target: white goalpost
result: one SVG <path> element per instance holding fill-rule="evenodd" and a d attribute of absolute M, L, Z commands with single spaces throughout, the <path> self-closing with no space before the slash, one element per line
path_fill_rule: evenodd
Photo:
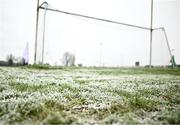
<path fill-rule="evenodd" d="M 112 24 L 119 25 L 136 29 L 141 30 L 144 32 L 145 31 L 149 32 L 150 34 L 149 38 L 147 36 L 146 40 L 149 39 L 150 37 L 149 48 L 149 64 L 147 64 L 147 58 L 146 60 L 146 64 L 144 62 L 144 65 L 148 65 L 150 67 L 152 67 L 152 65 L 162 65 L 153 63 L 154 60 L 156 61 L 157 60 L 158 62 L 158 58 L 156 59 L 153 59 L 153 48 L 155 48 L 157 47 L 153 45 L 153 38 L 154 40 L 153 34 L 157 34 L 158 33 L 162 35 L 160 36 L 165 38 L 164 39 L 159 41 L 164 42 L 162 43 L 167 45 L 165 45 L 167 49 L 169 57 L 168 58 L 169 64 L 170 62 L 173 67 L 176 67 L 175 59 L 174 56 L 171 51 L 172 51 L 169 44 L 167 33 L 164 27 L 157 28 L 153 28 L 153 0 L 151 0 L 151 21 L 150 28 L 136 25 L 125 23 L 120 22 L 112 20 L 90 16 L 64 11 L 50 7 L 48 3 L 47 2 L 43 2 L 40 6 L 39 4 L 39 0 L 37 2 L 37 10 L 36 29 L 35 45 L 34 58 L 34 64 L 36 64 L 38 63 L 37 59 L 38 45 L 38 38 L 39 28 L 38 30 L 39 24 L 39 19 L 40 13 L 39 15 L 40 10 L 44 10 L 42 32 L 42 41 L 41 46 L 42 46 L 39 51 L 41 51 L 41 56 L 40 63 L 44 64 L 45 50 L 45 40 L 46 34 L 45 36 L 46 22 L 46 16 L 47 11 L 49 11 L 59 13 L 66 15 L 70 15 L 76 17 L 88 19 L 97 21 L 101 22 L 100 21 Z M 103 61 L 107 62 L 107 67 L 109 62 L 109 65 L 111 62 L 104 58 L 104 61 L 103 58 L 103 51 L 108 58 L 108 54 L 107 51 L 111 48 L 113 52 L 113 47 L 117 49 L 116 47 L 113 42 L 111 43 L 115 46 L 109 47 L 111 46 L 108 42 L 105 46 L 102 42 L 99 42 L 97 49 L 99 51 L 99 55 L 100 61 L 99 60 L 100 65 L 98 66 L 106 66 L 104 63 L 103 65 Z M 139 50 L 139 52 L 133 54 L 141 55 L 139 54 L 144 52 L 142 51 L 147 51 L 146 48 L 145 49 Z M 123 58 L 131 58 L 126 55 L 127 54 L 124 55 L 123 56 L 124 53 L 120 53 L 119 55 L 123 54 L 122 58 L 120 59 L 123 60 Z M 138 59 L 136 60 L 134 59 L 131 61 L 136 62 L 134 61 L 144 60 L 140 56 L 136 58 Z M 139 49 L 141 45 L 139 43 L 139 46 L 137 46 L 137 49 Z M 117 66 L 122 66 L 124 65 L 120 65 L 114 64 Z M 112 55 L 116 56 L 114 53 L 110 55 Z M 139 35 L 139 37 L 141 33 L 140 31 Z M 116 61 L 119 63 L 121 62 Z M 123 49 L 123 48 L 124 47 L 120 48 Z M 82 62 L 77 62 L 80 63 Z"/>

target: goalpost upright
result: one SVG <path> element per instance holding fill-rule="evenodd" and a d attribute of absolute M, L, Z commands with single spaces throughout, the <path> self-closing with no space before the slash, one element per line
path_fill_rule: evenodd
<path fill-rule="evenodd" d="M 151 12 L 150 25 L 150 61 L 149 59 L 150 63 L 149 61 L 149 67 L 152 67 L 152 46 L 153 36 L 152 32 L 153 34 L 153 0 L 151 0 Z"/>
<path fill-rule="evenodd" d="M 38 30 L 39 16 L 39 0 L 37 0 L 37 4 L 36 13 L 36 29 L 35 33 L 36 31 L 35 36 L 35 42 L 34 55 L 34 64 L 36 64 L 37 52 L 37 48 L 38 34 Z"/>

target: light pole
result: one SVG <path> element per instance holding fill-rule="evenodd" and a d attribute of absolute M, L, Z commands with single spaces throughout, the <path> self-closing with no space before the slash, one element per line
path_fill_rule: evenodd
<path fill-rule="evenodd" d="M 104 66 L 103 65 L 102 58 L 102 51 L 103 43 L 101 42 L 99 43 L 100 47 L 100 67 Z"/>

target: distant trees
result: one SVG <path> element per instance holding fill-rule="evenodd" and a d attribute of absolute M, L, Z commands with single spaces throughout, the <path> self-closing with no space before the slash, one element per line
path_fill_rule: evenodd
<path fill-rule="evenodd" d="M 75 66 L 75 54 L 70 52 L 65 52 L 63 55 L 62 62 L 64 66 Z"/>
<path fill-rule="evenodd" d="M 25 63 L 25 59 L 22 57 L 18 57 L 14 59 L 16 60 L 14 61 L 16 65 L 28 65 Z"/>
<path fill-rule="evenodd" d="M 12 54 L 10 54 L 6 56 L 7 65 L 11 66 L 14 65 L 26 65 L 29 63 L 26 63 L 24 58 L 22 57 L 17 57 L 17 58 Z"/>
<path fill-rule="evenodd" d="M 6 59 L 8 63 L 8 65 L 13 65 L 15 58 L 12 54 L 10 54 L 6 56 Z"/>

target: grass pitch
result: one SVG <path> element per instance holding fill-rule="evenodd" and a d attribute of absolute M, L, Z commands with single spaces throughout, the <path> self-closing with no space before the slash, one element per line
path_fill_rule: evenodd
<path fill-rule="evenodd" d="M 29 67 L 0 67 L 0 124 L 76 124 L 137 124 L 180 124 L 180 69 L 160 68 L 154 68 L 150 69 L 146 68 L 69 68 L 35 67 L 31 66 Z"/>

